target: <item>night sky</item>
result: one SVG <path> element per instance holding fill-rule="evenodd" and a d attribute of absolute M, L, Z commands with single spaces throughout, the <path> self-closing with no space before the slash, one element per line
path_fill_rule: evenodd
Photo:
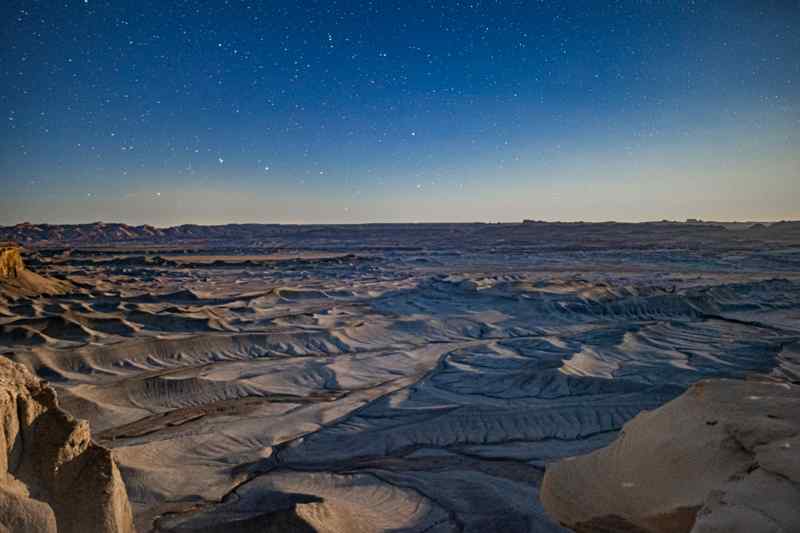
<path fill-rule="evenodd" d="M 336 2 L 4 0 L 0 9 L 0 225 L 21 222 L 89 222 L 97 220 L 155 224 L 247 222 L 510 221 L 528 218 L 555 220 L 760 219 L 800 218 L 800 1 L 654 1 Z"/>

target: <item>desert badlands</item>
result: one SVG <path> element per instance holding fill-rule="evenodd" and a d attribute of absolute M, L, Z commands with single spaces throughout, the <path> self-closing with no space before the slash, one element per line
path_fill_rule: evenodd
<path fill-rule="evenodd" d="M 527 222 L 518 224 L 418 224 L 329 226 L 232 225 L 161 228 L 100 223 L 74 226 L 19 225 L 0 228 L 0 329 L 0 531 L 121 532 L 560 532 L 800 532 L 800 223 L 750 224 L 681 223 L 573 224 Z"/>

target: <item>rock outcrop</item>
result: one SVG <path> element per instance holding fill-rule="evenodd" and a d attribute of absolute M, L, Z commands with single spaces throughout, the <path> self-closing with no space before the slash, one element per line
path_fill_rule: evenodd
<path fill-rule="evenodd" d="M 75 419 L 59 408 L 54 390 L 21 365 L 0 356 L 0 531 L 79 533 L 133 533 L 132 513 L 122 478 L 109 450 L 92 442 L 87 422 Z"/>
<path fill-rule="evenodd" d="M 9 243 L 0 243 L 0 278 L 17 278 L 19 273 L 24 269 L 21 253 L 21 249 L 19 247 Z"/>
<path fill-rule="evenodd" d="M 800 386 L 786 383 L 726 380 L 710 380 L 697 383 L 681 396 L 656 410 L 642 413 L 625 425 L 621 434 L 610 446 L 587 455 L 568 459 L 549 466 L 541 487 L 541 501 L 549 515 L 564 525 L 580 532 L 604 532 L 617 531 L 640 532 L 744 533 L 800 531 Z"/>
<path fill-rule="evenodd" d="M 22 258 L 22 248 L 14 243 L 0 242 L 0 297 L 13 299 L 44 294 L 53 295 L 62 294 L 68 291 L 72 286 L 69 282 L 40 275 L 27 269 Z"/>

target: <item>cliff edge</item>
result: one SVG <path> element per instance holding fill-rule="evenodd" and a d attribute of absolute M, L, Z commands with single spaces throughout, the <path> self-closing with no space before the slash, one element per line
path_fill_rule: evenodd
<path fill-rule="evenodd" d="M 59 408 L 54 390 L 21 365 L 0 356 L 0 530 L 55 533 L 134 533 L 132 513 L 122 478 L 109 450 L 92 442 L 88 423 L 74 418 Z"/>
<path fill-rule="evenodd" d="M 14 243 L 0 242 L 0 296 L 15 298 L 42 294 L 55 295 L 67 292 L 72 287 L 68 282 L 43 276 L 26 269 L 22 256 L 22 248 Z"/>

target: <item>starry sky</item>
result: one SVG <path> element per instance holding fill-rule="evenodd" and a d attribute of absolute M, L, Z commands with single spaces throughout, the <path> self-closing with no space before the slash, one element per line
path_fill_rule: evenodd
<path fill-rule="evenodd" d="M 0 224 L 31 222 L 72 223 L 98 220 L 158 224 L 248 222 L 323 223 L 427 221 L 602 220 L 712 219 L 769 220 L 800 218 L 800 1 L 740 0 L 701 1 L 358 1 L 3 0 L 0 13 Z"/>

